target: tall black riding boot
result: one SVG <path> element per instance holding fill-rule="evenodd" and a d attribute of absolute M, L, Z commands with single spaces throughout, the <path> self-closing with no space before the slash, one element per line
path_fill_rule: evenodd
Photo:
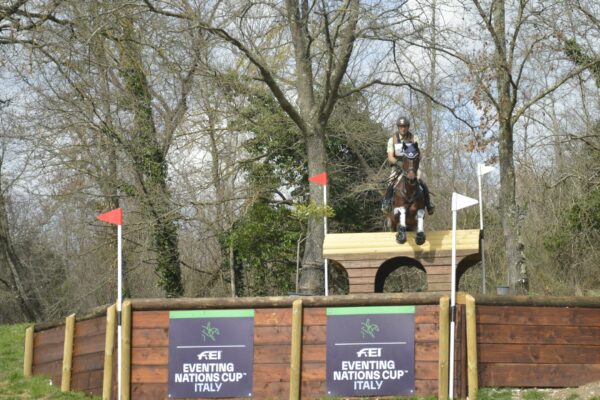
<path fill-rule="evenodd" d="M 431 202 L 430 195 L 428 187 L 424 182 L 423 180 L 419 179 L 419 182 L 423 191 L 424 201 L 428 214 L 431 215 L 434 213 L 435 207 Z"/>
<path fill-rule="evenodd" d="M 393 184 L 389 184 L 386 191 L 382 204 L 381 208 L 383 213 L 387 213 L 391 211 L 393 195 L 394 193 L 394 186 Z"/>

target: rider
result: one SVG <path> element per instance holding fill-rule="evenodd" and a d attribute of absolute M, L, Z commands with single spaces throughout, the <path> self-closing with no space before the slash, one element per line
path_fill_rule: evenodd
<path fill-rule="evenodd" d="M 402 144 L 414 143 L 418 145 L 418 137 L 409 130 L 410 126 L 410 122 L 408 118 L 402 116 L 397 119 L 396 124 L 398 132 L 389 139 L 387 145 L 387 157 L 389 162 L 393 167 L 388 181 L 388 185 L 382 205 L 382 211 L 387 212 L 391 211 L 393 197 L 395 184 L 399 175 L 402 171 L 398 168 L 401 163 L 401 159 L 404 155 L 402 152 Z M 423 192 L 425 205 L 429 215 L 433 214 L 435 207 L 431 202 L 430 197 L 429 190 L 427 186 L 420 177 L 420 171 L 417 171 L 419 182 Z M 401 146 L 396 146 L 397 143 Z"/>

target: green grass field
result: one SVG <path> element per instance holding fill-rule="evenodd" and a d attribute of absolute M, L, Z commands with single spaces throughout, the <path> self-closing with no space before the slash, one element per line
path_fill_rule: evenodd
<path fill-rule="evenodd" d="M 30 379 L 24 379 L 23 374 L 23 364 L 24 336 L 27 325 L 22 324 L 20 325 L 0 325 L 0 399 L 4 400 L 13 399 L 17 400 L 32 399 L 98 399 L 101 397 L 93 397 L 78 393 L 73 392 L 67 393 L 62 393 L 59 386 L 49 384 L 49 379 L 42 376 L 35 376 Z"/>

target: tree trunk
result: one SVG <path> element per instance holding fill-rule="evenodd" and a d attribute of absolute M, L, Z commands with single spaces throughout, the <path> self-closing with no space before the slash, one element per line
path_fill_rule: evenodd
<path fill-rule="evenodd" d="M 299 293 L 314 295 L 324 293 L 323 257 L 324 225 L 322 216 L 311 216 L 308 221 L 307 231 L 307 235 L 303 257 L 299 285 Z M 316 124 L 314 128 L 310 130 L 306 137 L 306 141 L 308 160 L 308 171 L 310 177 L 326 171 L 326 154 L 325 145 L 324 128 Z M 311 202 L 317 205 L 323 205 L 323 187 L 311 182 L 309 186 Z"/>
<path fill-rule="evenodd" d="M 126 19 L 123 23 L 123 39 L 119 41 L 121 62 L 120 72 L 125 82 L 126 90 L 133 117 L 133 131 L 127 149 L 132 159 L 139 186 L 139 198 L 146 215 L 152 222 L 153 248 L 157 255 L 157 264 L 156 269 L 159 279 L 158 285 L 163 289 L 168 297 L 177 297 L 182 295 L 184 291 L 181 279 L 180 259 L 176 221 L 176 214 L 171 208 L 171 195 L 167 185 L 167 162 L 158 141 L 152 111 L 152 99 L 142 61 L 141 51 L 135 39 L 134 28 L 131 20 Z"/>
<path fill-rule="evenodd" d="M 512 112 L 513 108 L 511 98 L 511 76 L 510 67 L 507 56 L 505 22 L 505 7 L 504 0 L 494 0 L 493 7 L 493 18 L 494 30 L 497 37 L 496 47 L 497 67 L 496 72 L 498 99 L 500 186 L 500 205 L 506 257 L 507 281 L 514 293 L 525 294 L 528 290 L 528 282 L 525 261 L 523 254 L 524 247 L 520 239 L 520 212 L 516 202 L 516 184 L 513 151 L 514 146 Z"/>
<path fill-rule="evenodd" d="M 26 269 L 20 260 L 12 244 L 8 222 L 7 207 L 4 194 L 0 188 L 0 266 L 7 266 L 7 273 L 10 289 L 14 294 L 21 311 L 28 321 L 36 321 L 42 319 L 42 308 L 41 303 L 34 288 L 35 283 L 32 276 Z"/>

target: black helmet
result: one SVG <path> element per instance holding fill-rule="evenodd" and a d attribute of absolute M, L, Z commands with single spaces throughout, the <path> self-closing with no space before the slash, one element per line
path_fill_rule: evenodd
<path fill-rule="evenodd" d="M 405 117 L 402 116 L 397 119 L 396 124 L 397 127 L 401 126 L 405 126 L 410 127 L 410 120 L 406 117 Z"/>

